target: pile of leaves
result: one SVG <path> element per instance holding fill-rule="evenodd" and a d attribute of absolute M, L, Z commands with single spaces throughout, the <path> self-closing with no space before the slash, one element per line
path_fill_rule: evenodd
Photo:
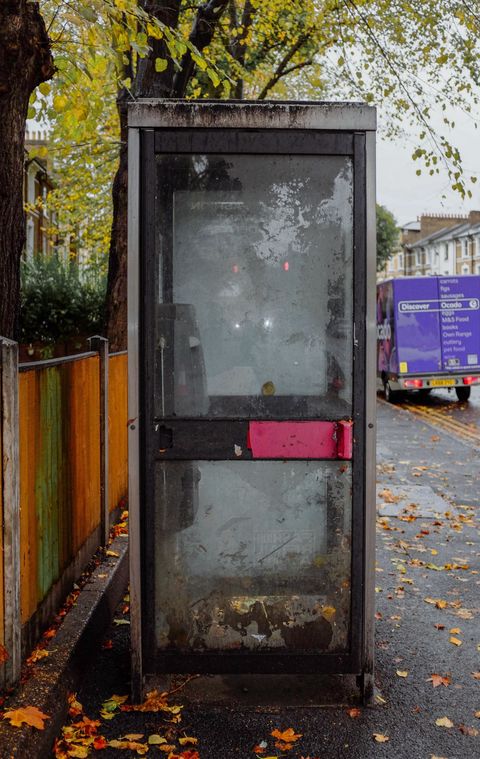
<path fill-rule="evenodd" d="M 169 693 L 153 690 L 147 694 L 145 701 L 139 705 L 126 704 L 128 696 L 114 694 L 102 704 L 100 714 L 101 720 L 91 720 L 84 714 L 83 707 L 74 693 L 69 695 L 69 715 L 72 721 L 62 728 L 62 737 L 55 742 L 54 754 L 57 759 L 68 759 L 73 756 L 81 759 L 90 756 L 92 750 L 112 749 L 134 751 L 139 757 L 147 754 L 151 748 L 158 749 L 168 759 L 201 759 L 196 746 L 198 742 L 197 738 L 180 733 L 179 725 L 181 721 L 182 706 L 177 704 L 169 704 Z M 157 712 L 161 714 L 162 724 L 161 731 L 147 736 L 142 733 L 129 733 L 113 739 L 107 739 L 101 732 L 102 721 L 111 721 L 121 711 Z"/>

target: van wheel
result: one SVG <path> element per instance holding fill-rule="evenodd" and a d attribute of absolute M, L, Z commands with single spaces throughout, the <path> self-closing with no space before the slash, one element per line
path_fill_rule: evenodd
<path fill-rule="evenodd" d="M 390 403 L 394 403 L 398 402 L 400 395 L 399 391 L 394 391 L 392 390 L 388 381 L 384 381 L 384 392 L 385 400 Z"/>
<path fill-rule="evenodd" d="M 464 402 L 468 400 L 470 396 L 471 392 L 471 388 L 469 387 L 456 387 L 455 390 L 457 397 L 460 402 Z"/>

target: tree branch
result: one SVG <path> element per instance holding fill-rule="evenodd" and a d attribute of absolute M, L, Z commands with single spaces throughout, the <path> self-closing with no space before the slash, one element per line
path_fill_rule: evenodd
<path fill-rule="evenodd" d="M 200 51 L 201 51 L 211 43 L 218 23 L 229 1 L 230 0 L 210 0 L 200 7 L 197 14 L 188 40 Z M 180 98 L 185 97 L 187 87 L 194 70 L 195 66 L 191 51 L 188 49 L 184 55 L 181 62 L 181 70 L 175 74 L 173 81 L 171 97 L 176 97 Z"/>
<path fill-rule="evenodd" d="M 308 39 L 308 33 L 304 33 L 299 37 L 297 41 L 285 55 L 281 61 L 275 72 L 259 94 L 258 99 L 264 99 L 269 91 L 269 90 L 273 88 L 281 78 L 285 75 L 285 71 L 289 63 L 295 54 Z"/>

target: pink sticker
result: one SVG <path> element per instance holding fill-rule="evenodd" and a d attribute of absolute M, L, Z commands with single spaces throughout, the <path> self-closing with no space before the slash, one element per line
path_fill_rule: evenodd
<path fill-rule="evenodd" d="M 287 422 L 254 421 L 249 423 L 249 432 L 247 444 L 252 453 L 254 458 L 267 458 L 328 459 L 337 459 L 337 423 L 319 421 Z"/>

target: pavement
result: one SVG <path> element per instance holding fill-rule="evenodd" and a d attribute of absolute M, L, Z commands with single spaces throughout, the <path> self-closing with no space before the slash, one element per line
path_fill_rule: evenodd
<path fill-rule="evenodd" d="M 479 450 L 400 408 L 378 401 L 376 620 L 376 696 L 371 707 L 361 707 L 349 678 L 211 678 L 177 679 L 169 703 L 183 707 L 179 712 L 112 710 L 109 719 L 100 716 L 102 705 L 114 695 L 128 696 L 130 672 L 128 596 L 121 603 L 101 644 L 91 651 L 90 667 L 80 681 L 76 697 L 88 719 L 101 720 L 95 731 L 109 742 L 146 744 L 149 736 L 159 736 L 178 748 L 170 753 L 192 759 L 214 759 L 222 757 L 290 757 L 294 759 L 365 759 L 386 757 L 397 759 L 474 759 L 480 755 L 480 553 L 478 528 L 479 482 Z M 284 752 L 275 746 L 272 731 L 291 728 L 300 736 Z M 115 743 L 100 750 L 104 759 L 145 753 L 146 747 L 128 750 Z M 147 755 L 168 756 L 160 744 L 150 744 Z M 180 737 L 191 736 L 199 742 L 180 747 Z M 92 757 L 98 753 L 90 746 Z"/>

